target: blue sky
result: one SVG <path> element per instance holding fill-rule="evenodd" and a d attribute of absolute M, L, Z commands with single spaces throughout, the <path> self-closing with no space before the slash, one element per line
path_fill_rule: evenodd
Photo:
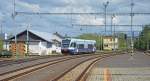
<path fill-rule="evenodd" d="M 2 23 L 4 32 L 13 33 L 13 34 L 22 30 L 26 29 L 27 24 L 31 24 L 30 30 L 31 29 L 41 31 L 49 32 L 53 33 L 54 32 L 58 32 L 62 34 L 67 34 L 71 36 L 75 36 L 84 33 L 99 33 L 102 31 L 104 31 L 104 27 L 86 27 L 76 26 L 72 26 L 72 24 L 83 24 L 100 25 L 104 25 L 104 16 L 100 15 L 71 15 L 44 15 L 17 15 L 15 19 L 15 25 L 14 23 L 11 16 L 13 11 L 13 0 L 0 0 L 0 22 Z M 130 12 L 130 6 L 131 0 L 16 0 L 16 11 L 35 12 L 52 12 L 50 13 L 56 12 L 60 13 L 67 12 L 103 12 L 104 10 L 103 3 L 107 1 L 110 1 L 107 11 L 112 13 L 115 12 L 126 12 L 126 13 Z M 135 4 L 134 8 L 134 12 L 150 12 L 150 0 L 133 0 Z M 150 24 L 150 16 L 134 16 L 133 23 L 134 24 Z M 130 17 L 128 16 L 117 16 L 115 20 L 115 24 L 130 24 Z M 130 31 L 130 27 L 116 27 L 116 31 Z M 134 27 L 134 31 L 139 31 L 142 29 L 139 27 Z M 107 24 L 110 24 L 110 17 L 107 17 Z M 107 27 L 108 32 L 110 29 L 110 27 Z"/>

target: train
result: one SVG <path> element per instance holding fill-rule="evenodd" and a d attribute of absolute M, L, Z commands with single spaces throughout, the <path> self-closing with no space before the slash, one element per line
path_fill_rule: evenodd
<path fill-rule="evenodd" d="M 64 39 L 62 40 L 61 49 L 61 53 L 64 54 L 69 54 L 73 55 L 78 54 L 91 53 L 95 53 L 96 51 L 96 41 L 94 40 L 90 40 L 80 39 L 70 38 L 66 38 L 68 39 Z"/>

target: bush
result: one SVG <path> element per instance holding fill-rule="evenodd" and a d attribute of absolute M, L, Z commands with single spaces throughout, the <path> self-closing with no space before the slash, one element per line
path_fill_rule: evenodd
<path fill-rule="evenodd" d="M 6 50 L 2 50 L 1 52 L 0 50 L 0 57 L 11 57 L 12 55 L 12 53 L 11 52 Z"/>

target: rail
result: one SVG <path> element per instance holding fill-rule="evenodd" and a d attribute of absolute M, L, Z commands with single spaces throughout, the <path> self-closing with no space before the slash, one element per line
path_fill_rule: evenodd
<path fill-rule="evenodd" d="M 25 74 L 30 73 L 37 70 L 41 69 L 47 66 L 62 62 L 72 59 L 81 58 L 81 57 L 90 56 L 88 55 L 79 55 L 75 56 L 72 56 L 66 57 L 59 59 L 57 59 L 49 61 L 42 63 L 37 64 L 32 66 L 22 68 L 14 70 L 0 74 L 0 81 L 6 81 L 16 78 Z"/>
<path fill-rule="evenodd" d="M 98 61 L 102 59 L 102 58 L 99 58 L 93 61 L 93 62 L 88 65 L 88 67 L 86 67 L 86 68 L 79 76 L 75 81 L 86 81 L 86 79 L 89 73 L 92 68 Z M 121 53 L 119 54 L 113 54 L 109 55 L 109 57 L 117 55 L 125 54 L 126 53 Z M 108 57 L 108 55 L 107 55 L 103 57 L 104 58 Z"/>
<path fill-rule="evenodd" d="M 21 63 L 29 62 L 41 59 L 45 59 L 51 57 L 62 57 L 60 56 L 40 56 L 38 57 L 29 58 L 25 59 L 13 60 L 9 60 L 1 61 L 0 63 L 0 67 L 4 67 L 9 65 Z"/>

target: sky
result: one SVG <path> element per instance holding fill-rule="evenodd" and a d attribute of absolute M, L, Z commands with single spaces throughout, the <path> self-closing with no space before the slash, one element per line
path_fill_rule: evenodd
<path fill-rule="evenodd" d="M 104 15 L 35 15 L 19 14 L 15 17 L 14 21 L 12 17 L 13 9 L 13 0 L 0 0 L 0 22 L 2 25 L 3 32 L 5 32 L 11 34 L 22 31 L 26 29 L 28 24 L 32 24 L 29 28 L 29 29 L 52 33 L 57 32 L 63 35 L 67 34 L 69 36 L 75 36 L 79 35 L 83 33 L 98 33 L 96 34 L 104 33 L 105 28 L 101 26 L 74 26 L 77 25 L 104 25 Z M 109 1 L 108 7 L 107 8 L 107 12 L 112 13 L 128 13 L 130 12 L 130 8 L 131 0 L 15 0 L 16 4 L 15 9 L 16 12 L 31 12 L 56 13 L 82 13 L 86 12 L 87 13 L 94 12 L 92 13 L 104 12 L 104 8 L 103 4 Z M 150 0 L 133 0 L 134 3 L 133 12 L 150 12 Z M 145 15 L 147 16 L 141 15 L 135 15 L 133 18 L 133 24 L 143 25 L 148 24 L 150 24 L 150 15 Z M 114 18 L 113 23 L 117 25 L 122 24 L 120 25 L 125 24 L 130 25 L 130 16 L 117 16 L 116 14 L 115 20 Z M 116 31 L 130 31 L 130 27 L 125 26 L 123 27 L 115 27 Z M 141 31 L 143 29 L 140 27 L 132 27 L 135 32 Z M 107 15 L 107 25 L 110 25 L 111 17 Z M 110 31 L 111 28 L 108 26 L 106 31 Z M 111 32 L 106 32 L 109 33 Z"/>

